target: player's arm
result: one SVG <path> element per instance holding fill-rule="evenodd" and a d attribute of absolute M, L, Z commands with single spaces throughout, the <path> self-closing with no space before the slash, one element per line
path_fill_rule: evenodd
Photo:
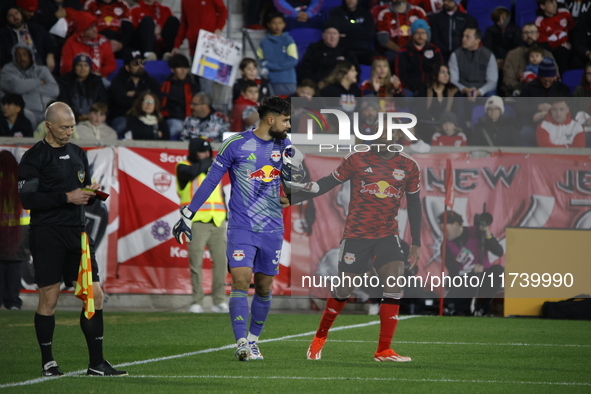
<path fill-rule="evenodd" d="M 177 168 L 177 179 L 182 190 L 183 188 L 200 174 L 202 173 L 206 173 L 213 163 L 212 159 L 208 157 L 202 160 L 197 163 L 191 165 L 183 164 L 179 164 Z"/>
<path fill-rule="evenodd" d="M 306 200 L 314 198 L 326 193 L 331 190 L 337 186 L 343 183 L 339 180 L 331 173 L 315 182 L 311 182 L 303 184 L 297 184 L 300 188 L 300 192 L 290 195 L 290 200 L 292 206 Z"/>
<path fill-rule="evenodd" d="M 420 191 L 411 194 L 406 193 L 408 215 L 410 226 L 412 243 L 409 252 L 409 261 L 411 265 L 411 270 L 418 263 L 420 256 L 420 246 L 422 214 L 422 208 L 420 196 Z"/>

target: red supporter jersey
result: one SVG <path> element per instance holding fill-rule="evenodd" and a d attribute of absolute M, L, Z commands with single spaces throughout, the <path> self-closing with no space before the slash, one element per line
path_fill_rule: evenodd
<path fill-rule="evenodd" d="M 570 12 L 566 9 L 560 8 L 553 17 L 540 16 L 535 20 L 535 24 L 539 29 L 539 42 L 542 43 L 547 42 L 553 50 L 560 46 L 568 41 L 568 37 L 569 31 L 575 27 L 575 23 Z"/>
<path fill-rule="evenodd" d="M 416 161 L 404 153 L 400 153 L 391 159 L 384 160 L 371 151 L 352 153 L 346 156 L 338 167 L 332 173 L 335 178 L 342 182 L 351 180 L 351 199 L 349 205 L 349 213 L 346 220 L 345 229 L 343 238 L 379 239 L 392 234 L 398 235 L 398 224 L 396 220 L 401 199 L 405 193 L 413 194 L 420 190 L 420 170 Z"/>
<path fill-rule="evenodd" d="M 124 1 L 118 0 L 114 0 L 111 4 L 98 3 L 94 0 L 89 0 L 84 4 L 84 9 L 96 17 L 98 20 L 97 26 L 99 31 L 107 29 L 118 32 L 121 27 L 121 22 L 125 20 L 131 21 L 129 6 Z"/>
<path fill-rule="evenodd" d="M 130 9 L 130 13 L 134 28 L 137 28 L 139 24 L 144 17 L 149 16 L 153 18 L 156 24 L 162 28 L 167 20 L 172 14 L 170 8 L 159 3 L 155 2 L 151 5 L 145 4 L 143 0 L 140 0 L 137 5 Z"/>
<path fill-rule="evenodd" d="M 450 136 L 439 132 L 433 134 L 431 146 L 453 146 L 457 147 L 462 146 L 467 146 L 467 140 L 466 135 L 462 132 L 458 132 Z"/>
<path fill-rule="evenodd" d="M 427 16 L 425 12 L 422 8 L 415 6 L 409 4 L 409 8 L 406 13 L 395 13 L 390 10 L 390 7 L 385 8 L 380 11 L 377 18 L 376 27 L 376 32 L 387 32 L 389 35 L 391 40 L 399 46 L 403 47 L 410 41 L 411 35 L 411 26 L 414 21 L 418 19 L 423 19 L 427 22 Z"/>

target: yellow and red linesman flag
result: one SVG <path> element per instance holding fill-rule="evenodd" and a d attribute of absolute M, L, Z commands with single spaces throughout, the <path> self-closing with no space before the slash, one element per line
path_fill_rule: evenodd
<path fill-rule="evenodd" d="M 82 253 L 80 263 L 78 276 L 75 291 L 75 296 L 84 301 L 84 313 L 87 319 L 92 318 L 95 312 L 92 273 L 92 267 L 88 235 L 83 231 L 81 238 Z"/>

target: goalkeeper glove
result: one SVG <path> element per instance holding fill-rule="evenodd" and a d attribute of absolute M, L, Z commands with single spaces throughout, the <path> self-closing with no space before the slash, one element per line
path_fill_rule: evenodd
<path fill-rule="evenodd" d="M 282 172 L 282 179 L 287 182 L 301 182 L 304 178 L 306 174 L 302 162 L 303 164 L 304 157 L 302 153 L 292 145 L 288 145 L 284 150 L 282 156 L 283 161 Z"/>
<path fill-rule="evenodd" d="M 196 213 L 189 210 L 188 206 L 184 206 L 184 207 L 180 209 L 181 219 L 174 225 L 173 230 L 173 234 L 177 242 L 182 245 L 184 243 L 183 234 L 189 243 L 192 239 L 192 230 L 191 232 L 192 219 Z"/>

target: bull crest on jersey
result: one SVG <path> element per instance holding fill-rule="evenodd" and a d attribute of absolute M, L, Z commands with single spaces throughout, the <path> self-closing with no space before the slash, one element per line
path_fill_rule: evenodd
<path fill-rule="evenodd" d="M 395 169 L 392 174 L 395 179 L 399 181 L 403 180 L 405 178 L 405 174 L 404 170 L 396 169 Z"/>
<path fill-rule="evenodd" d="M 78 171 L 77 175 L 78 177 L 79 182 L 82 183 L 84 182 L 85 178 L 85 171 Z"/>

